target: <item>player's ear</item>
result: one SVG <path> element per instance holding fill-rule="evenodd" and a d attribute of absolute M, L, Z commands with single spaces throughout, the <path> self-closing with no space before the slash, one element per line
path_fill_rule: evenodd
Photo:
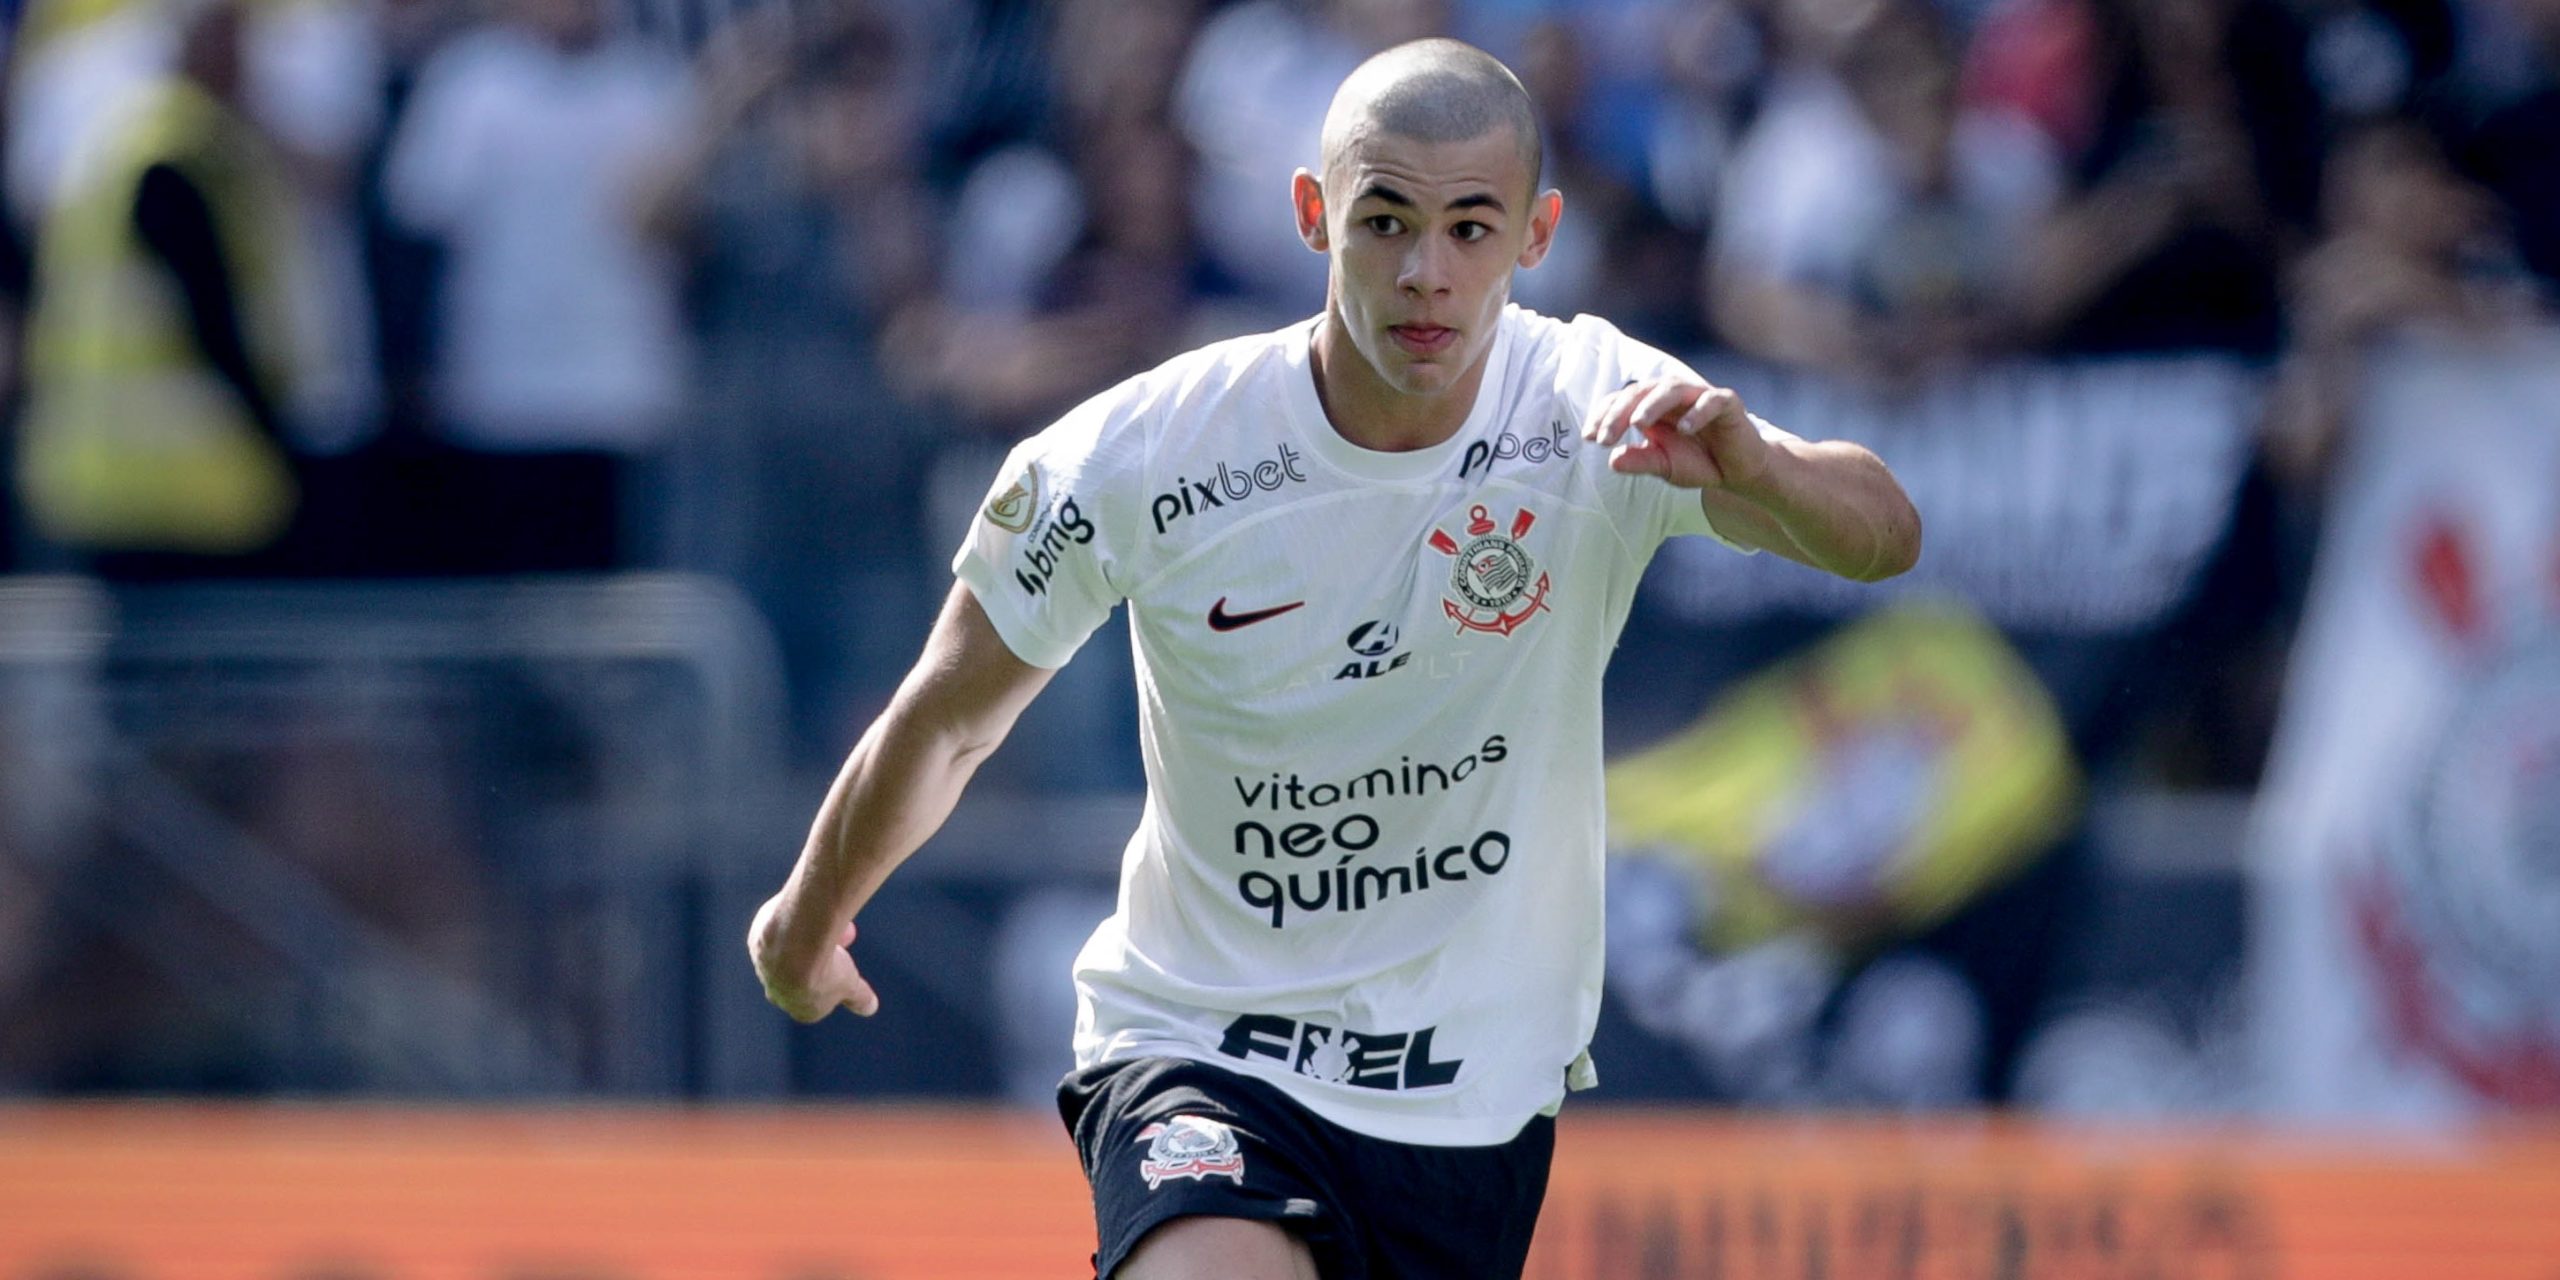
<path fill-rule="evenodd" d="M 1329 252 L 1329 237 L 1325 217 L 1324 195 L 1319 179 L 1307 169 L 1299 168 L 1292 178 L 1292 199 L 1300 238 L 1312 250 L 1320 253 Z"/>
<path fill-rule="evenodd" d="M 1535 268 L 1548 253 L 1563 212 L 1562 196 L 1559 190 L 1550 189 L 1533 199 L 1530 209 L 1529 233 L 1517 262 L 1521 269 Z"/>

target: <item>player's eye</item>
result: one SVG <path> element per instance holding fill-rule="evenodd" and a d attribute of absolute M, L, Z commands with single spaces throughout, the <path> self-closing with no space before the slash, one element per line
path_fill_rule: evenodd
<path fill-rule="evenodd" d="M 1400 220 L 1393 216 L 1380 214 L 1363 219 L 1364 224 L 1371 233 L 1380 236 L 1390 236 L 1400 233 L 1403 228 Z"/>
<path fill-rule="evenodd" d="M 1462 242 L 1473 243 L 1484 239 L 1492 234 L 1492 230 L 1486 223 L 1470 220 L 1455 224 L 1450 233 Z"/>

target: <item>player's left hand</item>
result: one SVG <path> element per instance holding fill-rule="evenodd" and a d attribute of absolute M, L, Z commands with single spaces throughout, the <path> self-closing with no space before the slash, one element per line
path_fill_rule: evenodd
<path fill-rule="evenodd" d="M 1676 375 L 1632 383 L 1599 400 L 1581 431 L 1585 440 L 1611 449 L 1610 466 L 1621 473 L 1655 475 L 1676 486 L 1696 489 L 1714 487 L 1748 493 L 1757 487 L 1771 466 L 1772 449 L 1753 424 L 1737 392 L 1692 378 Z"/>

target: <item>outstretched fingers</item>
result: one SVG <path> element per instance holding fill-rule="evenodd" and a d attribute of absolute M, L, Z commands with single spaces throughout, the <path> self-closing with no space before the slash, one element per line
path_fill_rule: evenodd
<path fill-rule="evenodd" d="M 1640 436 L 1656 426 L 1676 425 L 1701 393 L 1717 390 L 1692 381 L 1666 378 L 1633 382 L 1599 399 L 1588 416 L 1582 435 L 1587 441 L 1606 447 L 1615 446 L 1631 431 Z"/>
<path fill-rule="evenodd" d="M 1659 381 L 1649 385 L 1644 395 L 1640 397 L 1630 414 L 1631 424 L 1635 430 L 1649 433 L 1656 428 L 1676 423 L 1680 416 L 1705 389 L 1698 384 L 1675 381 Z"/>
<path fill-rule="evenodd" d="M 1621 440 L 1610 450 L 1609 461 L 1611 469 L 1620 473 L 1665 476 L 1670 472 L 1671 462 L 1668 452 L 1661 442 L 1643 435 L 1631 435 Z"/>
<path fill-rule="evenodd" d="M 1606 447 L 1614 445 L 1628 428 L 1628 412 L 1645 389 L 1642 383 L 1631 383 L 1604 396 L 1596 402 L 1587 417 L 1581 434 L 1586 441 Z"/>
<path fill-rule="evenodd" d="M 1685 435 L 1700 435 L 1716 425 L 1742 425 L 1747 423 L 1748 417 L 1738 393 L 1729 388 L 1708 386 L 1677 420 L 1674 429 Z"/>

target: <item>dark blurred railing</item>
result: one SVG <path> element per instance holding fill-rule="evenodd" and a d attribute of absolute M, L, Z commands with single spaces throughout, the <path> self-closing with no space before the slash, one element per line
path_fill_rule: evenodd
<path fill-rule="evenodd" d="M 783 1083 L 783 1036 L 739 966 L 706 964 L 707 938 L 728 936 L 777 869 L 742 855 L 774 841 L 782 692 L 764 623 L 725 583 L 677 574 L 429 584 L 105 587 L 71 578 L 0 582 L 0 870 L 30 920 L 0 945 L 0 1001 L 15 1032 L 0 1053 L 0 1086 L 413 1092 L 462 1095 L 768 1093 Z"/>

